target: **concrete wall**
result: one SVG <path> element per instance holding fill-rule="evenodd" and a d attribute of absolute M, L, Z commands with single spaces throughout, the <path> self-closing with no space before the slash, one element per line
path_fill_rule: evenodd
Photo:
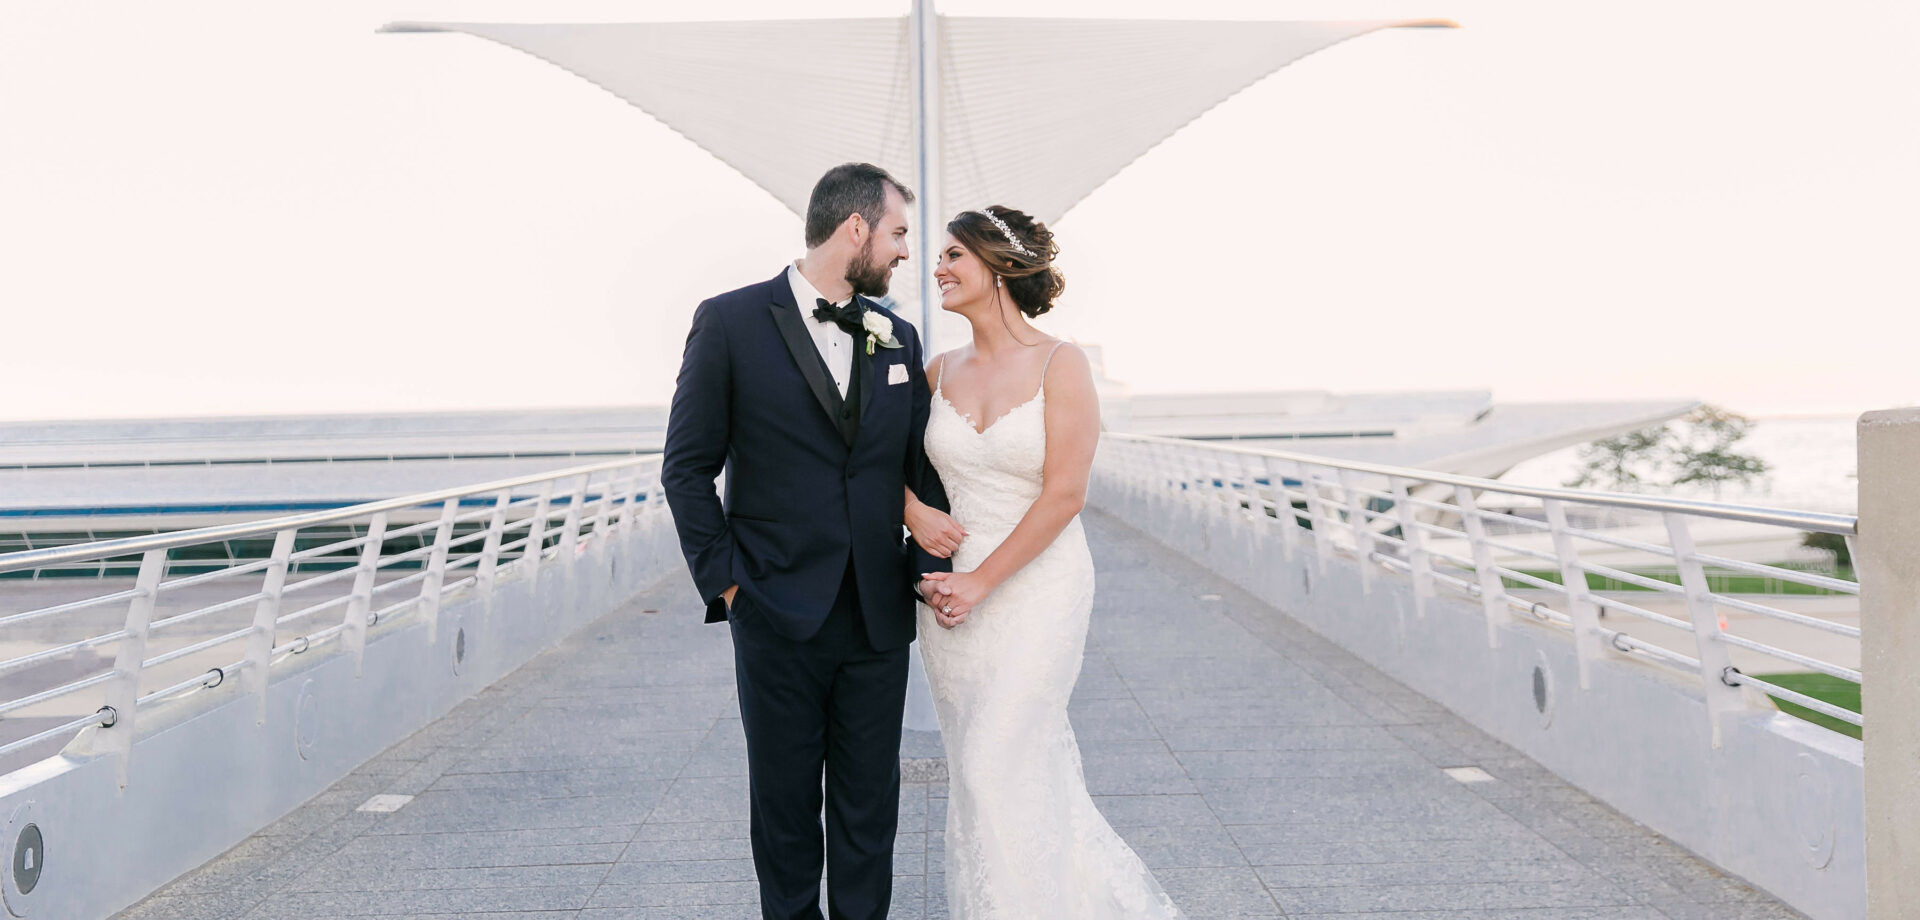
<path fill-rule="evenodd" d="M 1336 553 L 1321 570 L 1305 530 L 1291 561 L 1284 559 L 1276 522 L 1253 520 L 1212 500 L 1204 509 L 1174 493 L 1132 493 L 1096 468 L 1089 502 L 1128 521 L 1183 555 L 1271 602 L 1288 615 L 1639 822 L 1819 920 L 1851 920 L 1865 915 L 1862 743 L 1780 713 L 1766 703 L 1726 716 L 1715 748 L 1700 677 L 1618 654 L 1593 663 L 1589 688 L 1582 690 L 1570 634 L 1528 619 L 1498 626 L 1492 648 L 1481 604 L 1441 588 L 1418 614 L 1410 579 L 1375 564 L 1367 591 L 1356 560 Z"/>
<path fill-rule="evenodd" d="M 446 598 L 431 642 L 427 623 L 416 613 L 374 627 L 368 638 L 361 677 L 337 641 L 276 664 L 268 689 L 266 721 L 256 722 L 257 703 L 238 679 L 140 713 L 128 784 L 120 788 L 115 758 L 92 753 L 99 729 L 87 729 L 60 755 L 0 778 L 0 809 L 12 820 L 2 839 L 9 855 L 3 902 L 11 916 L 60 920 L 106 918 L 245 839 L 552 645 L 620 605 L 681 564 L 670 516 L 658 512 L 569 559 L 546 558 L 531 578 L 525 559 L 503 568 L 491 604 L 472 586 Z M 17 881 L 21 830 L 31 822 L 44 836 L 43 868 L 33 891 L 23 895 Z"/>

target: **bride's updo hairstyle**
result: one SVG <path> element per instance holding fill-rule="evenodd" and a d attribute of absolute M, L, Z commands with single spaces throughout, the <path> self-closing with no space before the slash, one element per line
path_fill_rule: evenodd
<path fill-rule="evenodd" d="M 946 231 L 979 258 L 996 277 L 1002 280 L 1015 305 L 1028 317 L 1036 317 L 1050 311 L 1064 289 L 1064 276 L 1051 265 L 1059 252 L 1052 233 L 1043 224 L 1020 211 L 995 204 L 983 210 L 964 211 L 947 224 Z"/>

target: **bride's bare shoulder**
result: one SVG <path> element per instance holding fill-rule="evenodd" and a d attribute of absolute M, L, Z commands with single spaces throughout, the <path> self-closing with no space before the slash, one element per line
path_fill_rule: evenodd
<path fill-rule="evenodd" d="M 1075 382 L 1084 381 L 1091 384 L 1092 378 L 1091 362 L 1085 351 L 1072 341 L 1064 339 L 1055 339 L 1048 347 L 1049 351 L 1044 364 L 1045 384 L 1062 380 Z"/>
<path fill-rule="evenodd" d="M 936 374 L 955 358 L 966 346 L 961 346 L 941 353 L 932 357 L 928 362 L 925 369 L 929 375 Z"/>

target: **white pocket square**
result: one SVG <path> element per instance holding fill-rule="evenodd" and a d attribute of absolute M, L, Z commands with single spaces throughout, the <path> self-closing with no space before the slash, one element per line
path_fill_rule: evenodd
<path fill-rule="evenodd" d="M 905 383 L 909 380 L 907 370 L 904 364 L 893 364 L 889 366 L 888 384 L 891 385 Z"/>

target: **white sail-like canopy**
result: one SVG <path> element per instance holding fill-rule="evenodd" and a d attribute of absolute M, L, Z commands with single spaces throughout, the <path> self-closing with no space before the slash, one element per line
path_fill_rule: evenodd
<path fill-rule="evenodd" d="M 970 18 L 943 17 L 940 25 L 939 198 L 949 212 L 1001 202 L 1017 207 L 1051 223 L 1141 155 L 1214 106 L 1284 66 L 1344 40 L 1388 27 L 1444 25 L 1437 21 L 1254 22 Z"/>
<path fill-rule="evenodd" d="M 1305 22 L 967 18 L 931 14 L 930 0 L 916 0 L 915 16 L 866 19 L 598 24 L 392 23 L 385 32 L 463 32 L 516 48 L 584 77 L 661 120 L 803 215 L 812 187 L 828 168 L 847 161 L 871 161 L 916 186 L 923 208 L 939 216 L 1001 202 L 1051 223 L 1139 156 L 1223 100 L 1293 61 L 1350 38 L 1388 27 L 1453 26 L 1445 20 Z M 939 240 L 944 217 L 923 225 L 915 240 L 923 248 Z M 921 300 L 912 285 L 895 286 L 903 308 Z M 918 99 L 922 79 L 937 90 Z M 931 111 L 924 134 L 918 120 Z"/>
<path fill-rule="evenodd" d="M 1352 37 L 1388 27 L 1451 25 L 1443 21 L 1258 22 L 979 18 L 942 16 L 937 29 L 938 118 L 933 130 L 940 167 L 934 198 L 952 210 L 1004 201 L 1050 223 L 1146 151 L 1224 99 L 1295 60 Z M 584 77 L 659 119 L 746 176 L 796 213 L 803 213 L 810 188 L 827 168 L 853 159 L 874 162 L 905 178 L 914 174 L 914 133 L 909 18 L 734 22 L 586 24 L 393 23 L 386 32 L 463 32 L 519 49 Z"/>
<path fill-rule="evenodd" d="M 831 166 L 857 159 L 881 165 L 910 182 L 913 145 L 906 17 L 901 18 L 691 23 L 564 24 L 394 23 L 382 32 L 463 32 L 516 48 L 581 76 L 657 118 L 747 177 L 797 214 L 803 215 L 811 188 Z"/>

